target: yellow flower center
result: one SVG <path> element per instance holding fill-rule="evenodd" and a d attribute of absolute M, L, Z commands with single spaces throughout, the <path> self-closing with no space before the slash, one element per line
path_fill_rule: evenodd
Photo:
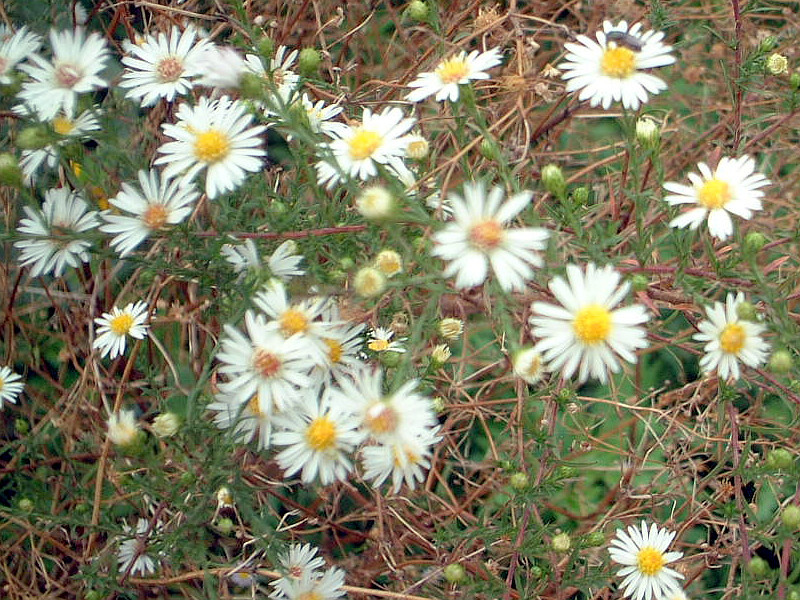
<path fill-rule="evenodd" d="M 631 50 L 621 46 L 611 47 L 606 49 L 601 60 L 600 66 L 602 73 L 610 77 L 621 79 L 629 78 L 636 70 L 636 54 Z"/>
<path fill-rule="evenodd" d="M 220 161 L 226 157 L 230 150 L 230 142 L 227 136 L 223 132 L 213 129 L 207 131 L 199 134 L 195 138 L 194 149 L 195 155 L 198 160 L 207 163 L 215 163 Z"/>
<path fill-rule="evenodd" d="M 309 321 L 306 315 L 301 311 L 294 308 L 290 308 L 281 315 L 279 320 L 281 332 L 282 332 L 284 336 L 288 337 L 296 333 L 305 333 L 309 327 Z"/>
<path fill-rule="evenodd" d="M 468 76 L 470 73 L 470 68 L 466 61 L 460 57 L 452 57 L 441 62 L 434 72 L 444 84 L 448 84 L 457 83 Z"/>
<path fill-rule="evenodd" d="M 52 125 L 55 132 L 60 135 L 68 135 L 72 132 L 74 128 L 74 124 L 71 120 L 64 116 L 56 116 L 52 121 Z"/>
<path fill-rule="evenodd" d="M 329 352 L 328 356 L 332 363 L 340 363 L 343 356 L 344 350 L 342 344 L 336 340 L 329 338 L 324 338 L 323 341 L 327 345 Z"/>
<path fill-rule="evenodd" d="M 731 193 L 729 184 L 716 178 L 712 178 L 704 183 L 697 193 L 699 204 L 709 210 L 719 209 L 725 206 L 731 199 Z"/>
<path fill-rule="evenodd" d="M 297 600 L 324 600 L 323 596 L 319 592 L 315 591 L 309 591 L 301 593 L 297 596 Z"/>
<path fill-rule="evenodd" d="M 260 405 L 259 397 L 258 393 L 254 393 L 248 402 L 247 405 L 248 412 L 254 416 L 259 418 L 263 416 Z"/>
<path fill-rule="evenodd" d="M 335 447 L 337 435 L 336 426 L 332 420 L 323 416 L 315 419 L 310 423 L 306 431 L 306 439 L 309 445 L 313 450 L 320 451 L 326 451 Z"/>
<path fill-rule="evenodd" d="M 156 68 L 159 80 L 162 82 L 172 82 L 176 81 L 180 78 L 184 71 L 183 64 L 176 56 L 170 56 L 160 60 Z"/>
<path fill-rule="evenodd" d="M 378 435 L 388 433 L 395 431 L 399 424 L 399 416 L 396 410 L 383 402 L 379 401 L 371 406 L 367 411 L 365 417 L 364 422 L 367 428 L 374 434 Z"/>
<path fill-rule="evenodd" d="M 161 204 L 151 204 L 144 212 L 142 216 L 142 221 L 149 229 L 153 230 L 158 229 L 164 226 L 167 220 L 168 212 L 165 206 Z"/>
<path fill-rule="evenodd" d="M 364 160 L 371 157 L 374 152 L 380 147 L 383 142 L 383 137 L 376 132 L 368 130 L 359 129 L 352 138 L 349 143 L 349 151 L 350 157 L 354 160 Z"/>
<path fill-rule="evenodd" d="M 390 343 L 388 340 L 382 339 L 378 339 L 368 342 L 368 348 L 373 351 L 378 352 L 386 351 L 389 347 Z"/>
<path fill-rule="evenodd" d="M 109 327 L 113 333 L 119 336 L 127 335 L 134 323 L 133 316 L 127 313 L 123 313 L 111 319 Z"/>
<path fill-rule="evenodd" d="M 658 573 L 663 567 L 665 563 L 662 552 L 650 546 L 646 546 L 640 550 L 637 555 L 637 563 L 640 572 L 647 576 L 652 576 Z"/>
<path fill-rule="evenodd" d="M 725 353 L 732 354 L 738 354 L 744 347 L 746 340 L 746 333 L 744 327 L 737 323 L 731 323 L 724 328 L 719 338 L 721 348 Z"/>
<path fill-rule="evenodd" d="M 473 246 L 482 251 L 489 251 L 494 249 L 500 245 L 504 239 L 504 230 L 499 222 L 491 219 L 487 219 L 472 226 L 469 230 L 468 236 Z"/>
<path fill-rule="evenodd" d="M 573 322 L 573 328 L 578 339 L 583 343 L 587 345 L 595 345 L 603 342 L 607 339 L 612 327 L 612 320 L 610 312 L 602 306 L 595 304 L 591 304 L 584 307 L 577 312 Z"/>
<path fill-rule="evenodd" d="M 402 458 L 405 458 L 406 464 L 417 464 L 420 458 L 420 456 L 415 453 L 409 447 L 395 447 L 394 452 L 394 467 L 401 467 L 403 463 Z"/>
<path fill-rule="evenodd" d="M 276 376 L 280 371 L 282 366 L 282 362 L 278 356 L 262 348 L 255 350 L 253 364 L 256 371 L 264 378 L 270 378 Z"/>

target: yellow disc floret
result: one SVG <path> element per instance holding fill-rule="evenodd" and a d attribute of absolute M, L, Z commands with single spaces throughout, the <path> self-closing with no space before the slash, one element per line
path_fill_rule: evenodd
<path fill-rule="evenodd" d="M 127 313 L 123 313 L 111 319 L 109 326 L 112 332 L 119 336 L 127 335 L 134 323 L 134 317 Z"/>
<path fill-rule="evenodd" d="M 279 319 L 281 332 L 287 337 L 297 333 L 305 333 L 309 328 L 309 320 L 304 312 L 295 308 L 290 308 L 282 313 Z"/>
<path fill-rule="evenodd" d="M 647 576 L 654 576 L 663 568 L 665 563 L 663 553 L 651 546 L 647 546 L 638 551 L 637 558 L 637 564 L 640 572 Z"/>
<path fill-rule="evenodd" d="M 373 154 L 383 143 L 383 139 L 381 135 L 374 131 L 363 129 L 358 129 L 349 142 L 349 151 L 350 157 L 354 160 L 364 160 L 370 158 Z"/>
<path fill-rule="evenodd" d="M 493 250 L 501 244 L 504 238 L 504 230 L 500 223 L 495 220 L 487 219 L 476 224 L 471 227 L 468 234 L 471 244 L 478 249 L 484 251 Z"/>
<path fill-rule="evenodd" d="M 468 76 L 470 73 L 470 68 L 466 61 L 461 57 L 452 57 L 441 62 L 439 66 L 435 69 L 435 73 L 444 84 L 448 84 L 457 83 Z"/>
<path fill-rule="evenodd" d="M 716 178 L 712 178 L 704 183 L 697 192 L 698 202 L 704 207 L 709 210 L 723 208 L 731 199 L 730 185 L 726 182 Z"/>
<path fill-rule="evenodd" d="M 260 348 L 255 351 L 253 361 L 253 365 L 255 369 L 263 378 L 270 378 L 276 376 L 280 371 L 282 366 L 282 362 L 278 356 L 262 348 Z"/>
<path fill-rule="evenodd" d="M 194 144 L 194 150 L 196 158 L 200 161 L 207 163 L 215 163 L 224 159 L 228 154 L 230 150 L 230 142 L 227 136 L 223 132 L 213 129 L 211 129 L 197 135 Z"/>
<path fill-rule="evenodd" d="M 744 327 L 738 323 L 731 323 L 726 326 L 721 333 L 719 339 L 722 351 L 729 354 L 738 354 L 743 348 L 745 344 L 747 336 Z"/>
<path fill-rule="evenodd" d="M 621 46 L 610 47 L 605 50 L 600 65 L 602 73 L 610 77 L 621 79 L 625 79 L 631 76 L 636 70 L 636 54 L 631 50 Z"/>
<path fill-rule="evenodd" d="M 56 116 L 52 121 L 52 125 L 53 129 L 57 134 L 62 135 L 69 135 L 74 129 L 75 125 L 73 121 L 68 118 L 64 116 Z"/>
<path fill-rule="evenodd" d="M 610 333 L 612 326 L 612 318 L 610 312 L 603 306 L 596 304 L 590 304 L 579 310 L 575 316 L 573 323 L 573 329 L 578 339 L 583 343 L 587 345 L 594 345 L 606 341 Z"/>
<path fill-rule="evenodd" d="M 165 206 L 161 204 L 151 204 L 144 212 L 142 216 L 142 221 L 149 229 L 153 230 L 161 228 L 166 224 L 168 216 L 168 212 Z"/>
<path fill-rule="evenodd" d="M 316 451 L 326 451 L 335 447 L 337 435 L 336 426 L 334 422 L 327 417 L 323 416 L 315 419 L 310 423 L 306 431 L 306 439 L 310 447 Z"/>

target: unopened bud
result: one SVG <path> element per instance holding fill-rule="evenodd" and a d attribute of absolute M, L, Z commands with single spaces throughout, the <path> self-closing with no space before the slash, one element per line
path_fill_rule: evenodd
<path fill-rule="evenodd" d="M 757 312 L 755 306 L 751 302 L 745 301 L 741 301 L 736 306 L 736 314 L 739 319 L 749 321 L 757 321 Z"/>
<path fill-rule="evenodd" d="M 386 279 L 382 272 L 376 268 L 372 267 L 364 267 L 357 272 L 354 278 L 354 287 L 357 294 L 362 297 L 369 298 L 380 295 L 386 289 Z"/>
<path fill-rule="evenodd" d="M 654 149 L 659 145 L 661 133 L 659 125 L 652 118 L 646 117 L 641 117 L 636 124 L 635 134 L 638 142 L 644 149 Z"/>
<path fill-rule="evenodd" d="M 542 183 L 548 192 L 557 197 L 563 197 L 566 191 L 566 182 L 562 171 L 560 167 L 554 164 L 549 164 L 542 169 L 541 176 Z"/>
<path fill-rule="evenodd" d="M 564 553 L 568 552 L 571 546 L 571 539 L 567 533 L 560 533 L 552 538 L 551 542 L 551 546 L 555 551 L 560 553 Z"/>
<path fill-rule="evenodd" d="M 425 23 L 430 15 L 430 6 L 425 2 L 421 0 L 412 0 L 407 6 L 403 14 L 410 20 L 421 23 Z"/>
<path fill-rule="evenodd" d="M 322 62 L 322 58 L 319 52 L 313 48 L 303 48 L 299 54 L 298 65 L 299 72 L 305 77 L 309 77 L 317 73 Z"/>
<path fill-rule="evenodd" d="M 774 373 L 784 375 L 790 373 L 793 367 L 793 359 L 791 353 L 784 349 L 779 349 L 774 351 L 769 360 L 768 365 L 769 369 Z"/>
<path fill-rule="evenodd" d="M 17 159 L 12 153 L 0 153 L 0 185 L 4 185 L 18 187 L 22 184 L 22 172 Z"/>
<path fill-rule="evenodd" d="M 788 71 L 788 61 L 786 57 L 778 53 L 774 53 L 768 57 L 766 63 L 766 68 L 769 73 L 775 76 L 785 75 Z"/>
<path fill-rule="evenodd" d="M 466 577 L 466 572 L 463 566 L 457 563 L 453 563 L 446 566 L 444 570 L 444 577 L 449 583 L 456 584 L 460 583 L 464 581 Z"/>

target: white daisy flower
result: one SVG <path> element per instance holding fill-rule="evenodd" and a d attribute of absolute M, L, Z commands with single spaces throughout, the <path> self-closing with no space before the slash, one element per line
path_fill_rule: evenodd
<path fill-rule="evenodd" d="M 90 132 L 102 129 L 95 113 L 96 109 L 84 111 L 76 117 L 69 116 L 64 112 L 49 120 L 51 126 L 58 138 L 50 144 L 35 150 L 23 150 L 19 163 L 28 186 L 35 178 L 36 173 L 43 164 L 52 169 L 58 166 L 62 148 L 73 141 L 88 139 Z M 17 113 L 27 112 L 28 105 L 22 105 L 14 108 Z M 36 107 L 30 107 L 36 112 Z"/>
<path fill-rule="evenodd" d="M 433 72 L 426 72 L 419 74 L 417 78 L 408 85 L 412 88 L 416 88 L 405 97 L 412 102 L 418 102 L 435 94 L 435 101 L 443 101 L 448 99 L 452 102 L 456 102 L 459 97 L 459 85 L 467 84 L 472 80 L 487 80 L 489 76 L 485 71 L 498 65 L 502 62 L 502 55 L 499 47 L 483 52 L 473 51 L 468 54 L 464 51 L 440 62 Z"/>
<path fill-rule="evenodd" d="M 290 544 L 288 553 L 279 556 L 280 569 L 284 576 L 273 581 L 270 585 L 276 588 L 275 593 L 281 593 L 285 595 L 292 592 L 294 583 L 304 579 L 316 579 L 323 575 L 316 570 L 325 567 L 325 560 L 317 555 L 318 549 L 310 544 L 296 544 Z"/>
<path fill-rule="evenodd" d="M 424 431 L 421 435 L 387 444 L 370 445 L 363 448 L 361 454 L 364 471 L 364 478 L 372 482 L 373 486 L 380 487 L 391 474 L 392 480 L 392 489 L 395 494 L 399 492 L 404 482 L 411 489 L 415 489 L 417 483 L 423 482 L 425 478 L 425 473 L 430 467 L 430 458 L 432 454 L 432 446 L 442 440 L 438 426 Z"/>
<path fill-rule="evenodd" d="M 410 380 L 393 393 L 385 394 L 383 388 L 383 375 L 381 370 L 363 369 L 352 379 L 342 379 L 338 382 L 345 402 L 351 411 L 358 416 L 363 430 L 372 440 L 385 445 L 411 443 L 417 438 L 425 438 L 437 423 L 430 399 L 416 392 L 418 380 Z"/>
<path fill-rule="evenodd" d="M 202 73 L 201 56 L 208 50 L 209 42 L 204 38 L 199 38 L 196 30 L 191 25 L 182 32 L 174 25 L 168 37 L 163 31 L 156 36 L 147 35 L 141 44 L 131 44 L 127 45 L 128 55 L 121 59 L 126 68 L 122 76 L 120 87 L 127 89 L 126 98 L 137 99 L 142 106 L 152 106 L 160 97 L 171 103 L 177 95 L 186 95 L 193 88 L 193 79 Z"/>
<path fill-rule="evenodd" d="M 513 373 L 528 384 L 535 384 L 539 382 L 546 371 L 542 355 L 534 348 L 530 347 L 519 350 L 513 357 L 512 363 L 513 365 Z"/>
<path fill-rule="evenodd" d="M 277 600 L 336 600 L 346 595 L 344 588 L 344 570 L 332 566 L 321 575 L 313 571 L 296 580 L 288 580 L 285 584 L 278 587 L 270 594 L 270 598 Z"/>
<path fill-rule="evenodd" d="M 444 272 L 445 277 L 456 276 L 456 288 L 467 288 L 482 284 L 487 278 L 490 266 L 502 289 L 510 292 L 524 290 L 525 282 L 533 277 L 533 267 L 540 267 L 543 261 L 537 252 L 546 248 L 549 233 L 546 229 L 527 227 L 508 229 L 509 222 L 529 205 L 533 193 L 526 191 L 516 194 L 503 202 L 504 190 L 495 186 L 487 195 L 484 182 L 464 184 L 464 197 L 451 193 L 448 197 L 448 202 L 453 212 L 453 220 L 431 237 L 435 245 L 432 254 L 449 262 Z"/>
<path fill-rule="evenodd" d="M 324 364 L 330 350 L 324 339 L 335 336 L 336 324 L 325 321 L 320 318 L 329 302 L 328 298 L 321 298 L 304 300 L 297 303 L 291 303 L 288 293 L 283 283 L 277 279 L 271 279 L 253 299 L 253 304 L 267 315 L 270 319 L 267 324 L 267 328 L 278 331 L 284 338 L 296 337 L 307 344 L 309 352 L 317 365 Z"/>
<path fill-rule="evenodd" d="M 258 103 L 262 108 L 266 108 L 266 115 L 275 115 L 271 108 L 280 106 L 287 107 L 290 103 L 293 95 L 299 84 L 299 76 L 290 69 L 298 55 L 298 50 L 293 50 L 287 54 L 288 48 L 282 45 L 276 50 L 275 56 L 269 61 L 269 69 L 265 68 L 259 56 L 248 54 L 245 58 L 245 69 L 256 75 L 268 84 L 271 94 L 274 98 L 270 107 L 264 107 L 263 103 Z"/>
<path fill-rule="evenodd" d="M 620 274 L 611 266 L 599 268 L 589 262 L 584 273 L 575 265 L 567 265 L 567 279 L 556 277 L 550 282 L 549 288 L 561 306 L 535 301 L 530 308 L 533 314 L 530 319 L 533 336 L 541 339 L 534 347 L 535 351 L 541 353 L 550 370 L 561 370 L 563 379 L 569 378 L 579 368 L 579 380 L 582 384 L 591 376 L 603 383 L 608 381 L 608 371 L 615 373 L 621 369 L 617 356 L 630 363 L 636 363 L 635 350 L 647 347 L 646 331 L 640 326 L 649 320 L 645 308 L 639 304 L 615 309 L 629 291 L 629 283 L 620 284 Z"/>
<path fill-rule="evenodd" d="M 130 303 L 123 308 L 113 307 L 110 313 L 105 313 L 99 318 L 93 319 L 97 326 L 96 337 L 93 344 L 93 348 L 100 349 L 101 358 L 107 355 L 112 359 L 124 353 L 128 336 L 140 340 L 147 336 L 148 325 L 145 323 L 149 315 L 148 304 L 142 300 L 135 303 Z"/>
<path fill-rule="evenodd" d="M 106 222 L 99 230 L 114 235 L 110 245 L 123 257 L 131 252 L 154 232 L 182 222 L 190 215 L 193 209 L 192 204 L 200 194 L 191 186 L 182 185 L 180 181 L 161 178 L 156 170 L 146 171 L 140 170 L 138 176 L 141 191 L 127 183 L 123 183 L 120 192 L 113 198 L 109 199 L 110 204 L 122 211 L 129 213 L 134 216 L 118 215 L 106 212 L 101 215 Z"/>
<path fill-rule="evenodd" d="M 24 384 L 20 375 L 16 374 L 13 370 L 6 366 L 0 367 L 0 409 L 2 409 L 4 402 L 12 403 L 16 403 L 19 396 L 24 388 Z"/>
<path fill-rule="evenodd" d="M 364 109 L 361 123 L 346 125 L 342 123 L 331 123 L 326 133 L 335 139 L 331 142 L 322 146 L 322 155 L 330 154 L 317 163 L 318 183 L 328 188 L 347 177 L 357 178 L 364 180 L 374 177 L 378 174 L 377 165 L 382 165 L 398 174 L 409 172 L 403 161 L 407 143 L 405 135 L 415 124 L 415 119 L 405 117 L 401 109 L 394 107 L 387 107 L 379 114 L 374 114 L 368 109 Z"/>
<path fill-rule="evenodd" d="M 625 566 L 616 573 L 624 579 L 621 584 L 624 596 L 631 597 L 635 600 L 659 600 L 681 589 L 679 582 L 684 576 L 666 565 L 682 557 L 682 552 L 667 552 L 668 548 L 675 536 L 674 532 L 662 529 L 653 524 L 648 528 L 646 523 L 642 520 L 641 529 L 630 525 L 626 532 L 618 528 L 615 538 L 610 543 L 609 553 L 612 560 Z"/>
<path fill-rule="evenodd" d="M 664 188 L 672 193 L 663 199 L 671 205 L 694 204 L 699 205 L 673 219 L 669 224 L 674 227 L 696 230 L 707 217 L 709 231 L 713 237 L 723 240 L 733 234 L 733 224 L 729 212 L 744 219 L 750 219 L 754 212 L 762 209 L 761 199 L 765 194 L 758 189 L 771 183 L 764 175 L 755 170 L 755 161 L 746 155 L 736 159 L 723 157 L 713 171 L 704 163 L 698 163 L 699 174 L 689 173 L 690 186 L 672 182 L 665 183 Z"/>
<path fill-rule="evenodd" d="M 343 111 L 343 107 L 339 104 L 334 104 L 326 105 L 324 101 L 320 100 L 315 103 L 312 102 L 307 93 L 303 93 L 300 100 L 307 117 L 310 129 L 316 133 L 322 133 L 334 137 L 331 133 L 332 130 L 330 120 L 337 116 Z"/>
<path fill-rule="evenodd" d="M 664 36 L 663 32 L 648 31 L 643 33 L 641 22 L 629 27 L 625 20 L 615 25 L 605 20 L 602 31 L 596 33 L 596 41 L 584 35 L 577 36 L 578 43 L 566 43 L 565 47 L 568 51 L 565 61 L 557 66 L 565 72 L 562 77 L 567 80 L 566 92 L 574 92 L 580 90 L 579 101 L 589 100 L 592 107 L 600 105 L 607 110 L 613 102 L 621 102 L 625 109 L 637 110 L 641 104 L 647 102 L 649 94 L 655 95 L 666 89 L 667 84 L 645 70 L 669 65 L 675 62 L 675 57 L 671 55 L 672 47 L 662 43 Z"/>
<path fill-rule="evenodd" d="M 327 384 L 334 380 L 338 381 L 347 376 L 353 376 L 366 365 L 359 357 L 361 348 L 364 341 L 363 336 L 364 324 L 339 323 L 335 325 L 331 337 L 324 337 L 323 340 L 327 347 L 327 351 L 324 362 L 317 365 L 312 375 Z M 338 310 L 335 317 L 332 321 L 338 321 Z"/>
<path fill-rule="evenodd" d="M 199 57 L 201 77 L 198 82 L 201 85 L 226 90 L 239 89 L 242 75 L 249 70 L 240 54 L 233 47 L 212 45 Z"/>
<path fill-rule="evenodd" d="M 30 32 L 25 25 L 13 33 L 2 24 L 0 31 L 0 84 L 7 85 L 13 83 L 12 72 L 22 60 L 32 57 L 39 49 L 41 45 L 41 36 Z"/>
<path fill-rule="evenodd" d="M 348 456 L 364 437 L 358 430 L 359 421 L 338 397 L 339 392 L 327 387 L 318 399 L 318 394 L 306 393 L 300 402 L 289 411 L 283 412 L 275 416 L 276 427 L 282 428 L 273 434 L 273 444 L 287 447 L 274 457 L 288 477 L 301 470 L 301 480 L 306 485 L 318 479 L 323 486 L 338 480 L 344 480 L 353 468 Z"/>
<path fill-rule="evenodd" d="M 205 191 L 209 199 L 213 199 L 223 192 L 231 191 L 243 183 L 248 173 L 260 170 L 263 164 L 262 157 L 266 155 L 260 135 L 267 128 L 261 125 L 250 127 L 253 115 L 247 114 L 247 106 L 224 96 L 216 101 L 201 97 L 197 106 L 192 107 L 183 103 L 177 111 L 178 123 L 161 125 L 165 134 L 177 141 L 165 143 L 158 150 L 163 156 L 156 159 L 155 164 L 165 164 L 164 177 L 182 176 L 182 182 L 189 182 L 203 169 L 207 169 Z"/>
<path fill-rule="evenodd" d="M 369 339 L 367 343 L 367 347 L 374 352 L 379 353 L 386 352 L 406 353 L 406 348 L 402 345 L 407 339 L 406 337 L 393 340 L 394 332 L 392 329 L 379 327 L 372 330 L 369 335 Z"/>
<path fill-rule="evenodd" d="M 292 240 L 286 240 L 275 249 L 268 260 L 268 265 L 271 275 L 285 282 L 292 277 L 296 277 L 305 274 L 305 270 L 299 267 L 304 259 L 302 255 L 297 254 L 297 244 Z"/>
<path fill-rule="evenodd" d="M 29 274 L 34 277 L 52 272 L 56 277 L 60 277 L 66 266 L 77 267 L 83 262 L 88 262 L 90 257 L 87 250 L 92 243 L 79 237 L 83 233 L 99 225 L 96 211 L 88 211 L 88 205 L 81 197 L 65 188 L 46 190 L 44 202 L 40 210 L 24 207 L 27 218 L 22 218 L 17 229 L 24 239 L 15 242 L 14 246 L 21 250 L 21 266 L 33 265 Z"/>
<path fill-rule="evenodd" d="M 249 400 L 257 393 L 259 411 L 269 415 L 290 406 L 299 400 L 310 383 L 309 374 L 315 363 L 308 353 L 308 343 L 298 336 L 287 339 L 272 327 L 268 327 L 264 316 L 247 310 L 245 317 L 246 336 L 230 324 L 224 326 L 225 335 L 222 339 L 217 359 L 222 364 L 219 371 L 228 376 L 230 389 L 237 389 L 240 396 Z"/>
<path fill-rule="evenodd" d="M 226 382 L 218 384 L 219 392 L 215 396 L 215 401 L 207 405 L 206 409 L 215 413 L 214 422 L 218 428 L 232 430 L 233 439 L 237 442 L 243 444 L 249 443 L 258 435 L 257 446 L 258 450 L 264 450 L 270 447 L 272 429 L 273 409 L 272 405 L 267 405 L 268 410 L 262 410 L 259 396 L 255 394 L 249 398 L 242 396 L 236 387 Z"/>
<path fill-rule="evenodd" d="M 127 536 L 120 544 L 117 554 L 117 560 L 119 564 L 119 571 L 124 574 L 146 576 L 155 573 L 158 561 L 147 553 L 147 544 L 153 532 L 147 519 L 139 518 L 135 530 L 126 524 L 124 530 Z M 156 524 L 152 529 L 157 530 L 160 525 Z"/>
<path fill-rule="evenodd" d="M 98 33 L 92 33 L 87 38 L 83 29 L 56 31 L 51 29 L 50 36 L 53 57 L 51 62 L 35 54 L 28 57 L 33 64 L 22 64 L 19 68 L 27 73 L 33 80 L 23 83 L 19 97 L 31 106 L 35 106 L 44 119 L 51 119 L 59 113 L 74 114 L 79 94 L 106 87 L 106 82 L 97 75 L 104 69 L 109 56 L 109 51 L 105 41 Z"/>
<path fill-rule="evenodd" d="M 231 264 L 235 273 L 242 275 L 249 271 L 255 271 L 261 268 L 261 261 L 259 253 L 254 241 L 249 237 L 240 242 L 222 245 L 221 252 L 227 262 Z"/>
<path fill-rule="evenodd" d="M 701 321 L 698 326 L 699 332 L 692 337 L 697 341 L 706 343 L 704 350 L 706 354 L 700 361 L 700 368 L 707 373 L 716 370 L 722 379 L 739 379 L 741 375 L 739 363 L 755 368 L 763 364 L 767 359 L 770 346 L 760 337 L 766 330 L 765 325 L 742 319 L 737 315 L 737 307 L 745 298 L 741 292 L 735 295 L 728 293 L 724 306 L 721 302 L 715 302 L 713 306 L 706 309 L 708 320 Z"/>

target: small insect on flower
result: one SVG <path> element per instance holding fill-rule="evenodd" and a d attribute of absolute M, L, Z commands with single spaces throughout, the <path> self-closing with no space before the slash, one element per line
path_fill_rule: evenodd
<path fill-rule="evenodd" d="M 613 31 L 609 31 L 606 35 L 606 39 L 630 50 L 638 53 L 643 49 L 644 45 L 641 39 L 624 31 L 615 30 Z"/>

